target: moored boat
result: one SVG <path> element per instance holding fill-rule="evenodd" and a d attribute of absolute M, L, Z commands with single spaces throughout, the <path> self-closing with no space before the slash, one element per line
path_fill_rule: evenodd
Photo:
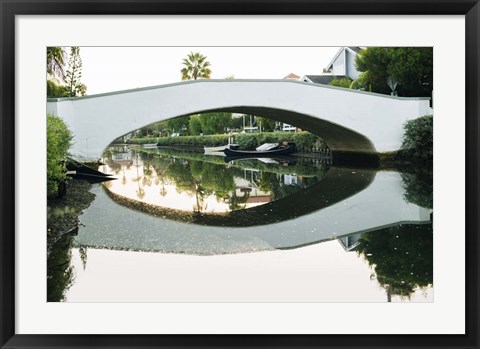
<path fill-rule="evenodd" d="M 228 144 L 226 145 L 214 147 L 204 147 L 204 151 L 205 153 L 218 152 L 222 152 L 226 149 L 229 148 L 235 148 L 239 145 L 233 144 Z"/>
<path fill-rule="evenodd" d="M 286 155 L 294 153 L 296 150 L 294 142 L 290 142 L 286 145 L 282 144 L 277 148 L 270 150 L 256 151 L 258 150 L 252 151 L 248 151 L 225 148 L 224 151 L 225 155 L 232 157 L 270 157 L 278 155 Z"/>

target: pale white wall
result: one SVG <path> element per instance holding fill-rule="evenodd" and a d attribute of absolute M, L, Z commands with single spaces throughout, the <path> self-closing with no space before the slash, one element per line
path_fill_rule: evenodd
<path fill-rule="evenodd" d="M 347 75 L 354 80 L 357 79 L 360 74 L 360 73 L 356 68 L 355 63 L 355 59 L 356 55 L 351 52 L 346 50 L 346 75 Z"/>
<path fill-rule="evenodd" d="M 338 56 L 334 62 L 333 61 L 332 69 L 331 73 L 334 75 L 346 75 L 345 56 L 345 50 L 343 50 Z"/>
<path fill-rule="evenodd" d="M 71 153 L 76 157 L 98 158 L 111 141 L 122 135 L 151 123 L 182 115 L 186 115 L 214 109 L 245 106 L 273 108 L 292 111 L 328 121 L 354 131 L 368 138 L 378 152 L 392 151 L 400 148 L 403 131 L 403 124 L 407 121 L 429 113 L 429 101 L 425 98 L 401 98 L 295 81 L 283 80 L 201 80 L 100 95 L 54 100 L 48 100 L 47 111 L 65 119 L 75 134 L 75 143 Z"/>

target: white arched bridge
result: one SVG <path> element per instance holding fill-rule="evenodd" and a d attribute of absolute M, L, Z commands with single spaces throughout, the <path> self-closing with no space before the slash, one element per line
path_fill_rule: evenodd
<path fill-rule="evenodd" d="M 405 98 L 289 80 L 197 80 L 184 82 L 81 97 L 48 99 L 47 106 L 47 113 L 59 116 L 64 119 L 75 136 L 75 143 L 71 151 L 73 156 L 92 159 L 99 158 L 107 146 L 116 138 L 152 123 L 176 117 L 214 111 L 227 111 L 262 116 L 293 125 L 321 136 L 327 143 L 333 152 L 378 153 L 399 150 L 402 140 L 404 122 L 432 113 L 428 98 Z"/>

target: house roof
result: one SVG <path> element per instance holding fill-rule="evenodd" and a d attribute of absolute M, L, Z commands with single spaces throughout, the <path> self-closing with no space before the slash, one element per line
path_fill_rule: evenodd
<path fill-rule="evenodd" d="M 358 53 L 362 50 L 361 49 L 360 47 L 347 47 L 347 49 L 349 49 L 357 53 Z"/>
<path fill-rule="evenodd" d="M 340 54 L 345 50 L 346 50 L 354 54 L 354 55 L 358 54 L 361 50 L 361 48 L 359 47 L 341 47 L 330 62 L 327 66 L 326 69 L 329 70 Z"/>
<path fill-rule="evenodd" d="M 300 76 L 297 75 L 293 73 L 289 73 L 288 75 L 283 78 L 284 79 L 298 79 L 296 80 L 300 79 Z"/>
<path fill-rule="evenodd" d="M 347 78 L 350 79 L 349 77 L 342 75 L 305 75 L 303 79 L 305 81 L 314 83 L 319 84 L 328 85 L 332 80 L 337 79 Z"/>

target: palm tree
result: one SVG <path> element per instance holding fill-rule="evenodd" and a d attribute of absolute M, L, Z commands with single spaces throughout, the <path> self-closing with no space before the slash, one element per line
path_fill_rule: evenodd
<path fill-rule="evenodd" d="M 184 59 L 182 64 L 185 66 L 181 71 L 182 76 L 182 80 L 196 80 L 199 78 L 204 78 L 209 79 L 211 75 L 211 70 L 209 69 L 210 63 L 206 61 L 207 57 L 202 55 L 199 53 L 194 53 L 192 52 Z"/>
<path fill-rule="evenodd" d="M 65 73 L 64 69 L 65 63 L 65 56 L 66 54 L 62 47 L 47 47 L 47 72 L 52 75 L 59 77 L 63 81 L 65 78 Z"/>

